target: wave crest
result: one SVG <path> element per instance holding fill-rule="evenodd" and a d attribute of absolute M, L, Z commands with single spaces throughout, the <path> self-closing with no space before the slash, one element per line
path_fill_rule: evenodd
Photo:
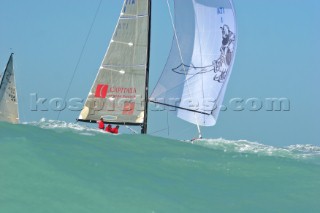
<path fill-rule="evenodd" d="M 297 159 L 314 159 L 319 161 L 320 157 L 320 147 L 315 145 L 307 144 L 302 144 L 292 145 L 284 147 L 277 147 L 269 145 L 262 144 L 257 142 L 253 142 L 246 140 L 229 140 L 221 138 L 215 139 L 200 139 L 193 141 L 193 145 L 200 146 L 216 150 L 220 150 L 227 153 L 255 154 L 260 156 L 264 156 L 283 157 Z M 100 130 L 95 127 L 85 126 L 83 124 L 73 123 L 68 123 L 64 121 L 51 120 L 47 120 L 44 118 L 37 122 L 23 123 L 29 125 L 39 127 L 45 129 L 52 129 L 58 132 L 70 131 L 77 134 L 89 136 L 94 136 L 98 134 L 110 134 L 106 132 L 101 130 Z M 183 141 L 186 142 L 191 142 L 189 141 Z"/>
<path fill-rule="evenodd" d="M 78 133 L 82 135 L 86 135 L 93 136 L 97 134 L 98 133 L 106 133 L 107 135 L 107 132 L 102 131 L 98 129 L 89 127 L 88 126 L 84 126 L 77 123 L 68 123 L 64 121 L 52 120 L 47 120 L 44 118 L 43 118 L 39 120 L 41 121 L 33 122 L 27 122 L 23 124 L 25 124 L 35 126 L 44 129 L 53 129 L 59 131 L 70 131 Z"/>
<path fill-rule="evenodd" d="M 247 140 L 228 140 L 221 138 L 216 139 L 204 139 L 198 140 L 194 143 L 208 148 L 217 150 L 221 150 L 225 152 L 235 153 L 239 153 L 256 154 L 263 156 L 286 157 L 297 159 L 320 159 L 320 147 L 309 144 L 302 144 L 292 145 L 285 147 L 278 147 L 257 143 L 259 142 L 251 142 Z"/>

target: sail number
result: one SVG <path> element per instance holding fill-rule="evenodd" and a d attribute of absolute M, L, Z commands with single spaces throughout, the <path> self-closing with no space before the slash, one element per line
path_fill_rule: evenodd
<path fill-rule="evenodd" d="M 117 27 L 117 30 L 127 30 L 129 26 L 129 23 L 121 22 L 123 23 L 119 23 Z"/>
<path fill-rule="evenodd" d="M 126 0 L 126 4 L 125 2 L 126 6 L 128 4 L 135 4 L 135 1 L 137 0 Z"/>
<path fill-rule="evenodd" d="M 129 23 L 121 22 L 123 23 L 119 23 L 116 29 L 116 31 L 114 35 L 114 37 L 117 37 L 118 35 L 118 31 L 125 30 L 127 30 L 129 27 Z"/>
<path fill-rule="evenodd" d="M 224 14 L 225 12 L 224 7 L 218 7 L 217 10 L 217 14 Z"/>
<path fill-rule="evenodd" d="M 136 2 L 136 0 L 126 0 L 125 3 L 124 7 L 123 8 L 123 13 L 126 13 L 127 7 L 127 5 L 134 5 Z"/>

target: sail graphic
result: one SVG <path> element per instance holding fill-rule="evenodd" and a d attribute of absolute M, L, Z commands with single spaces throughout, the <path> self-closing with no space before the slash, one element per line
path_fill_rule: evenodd
<path fill-rule="evenodd" d="M 108 48 L 91 89 L 86 100 L 83 110 L 81 112 L 78 120 L 88 122 L 96 121 L 103 117 L 105 122 L 123 124 L 140 125 L 146 122 L 145 112 L 146 108 L 146 101 L 147 95 L 149 43 L 150 17 L 150 0 L 125 0 L 121 12 L 118 22 Z"/>
<path fill-rule="evenodd" d="M 175 6 L 174 11 L 175 17 L 173 26 L 175 35 L 173 40 L 170 54 L 162 74 L 151 96 L 150 100 L 155 103 L 176 108 L 178 117 L 191 123 L 203 126 L 210 126 L 215 125 L 219 114 L 219 107 L 222 103 L 231 72 L 236 48 L 236 27 L 234 11 L 231 1 L 227 0 L 174 0 Z"/>
<path fill-rule="evenodd" d="M 4 72 L 1 80 L 0 89 L 0 121 L 4 121 L 12 123 L 19 123 L 18 106 L 18 102 L 16 90 L 15 81 L 13 62 L 13 54 L 11 54 Z"/>

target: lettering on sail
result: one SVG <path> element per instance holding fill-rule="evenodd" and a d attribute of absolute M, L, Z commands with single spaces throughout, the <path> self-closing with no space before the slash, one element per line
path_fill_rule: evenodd
<path fill-rule="evenodd" d="M 110 86 L 107 84 L 98 84 L 96 87 L 95 93 L 95 97 L 98 98 L 105 98 L 109 97 L 118 98 L 125 98 L 132 99 L 136 98 L 136 92 L 137 94 L 136 88 L 132 87 L 120 87 Z"/>
<path fill-rule="evenodd" d="M 94 97 L 99 99 L 91 103 L 95 106 L 91 106 L 97 111 L 97 109 L 105 111 L 108 111 L 109 113 L 114 112 L 119 112 L 123 114 L 121 115 L 132 115 L 135 113 L 137 106 L 136 107 L 137 93 L 137 89 L 134 87 L 128 87 L 116 86 L 105 84 L 97 84 L 95 92 L 94 90 L 95 95 L 96 96 Z"/>
<path fill-rule="evenodd" d="M 125 13 L 127 9 L 128 5 L 135 5 L 136 0 L 126 0 L 125 4 L 123 8 L 123 13 Z"/>
<path fill-rule="evenodd" d="M 16 92 L 15 88 L 9 86 L 7 92 L 8 90 L 8 95 L 9 99 L 13 102 L 16 102 Z"/>
<path fill-rule="evenodd" d="M 122 98 L 135 99 L 136 97 L 136 88 L 132 87 L 110 87 L 109 91 L 108 92 L 111 97 L 116 98 Z"/>
<path fill-rule="evenodd" d="M 118 87 L 112 86 L 109 88 L 108 95 L 112 101 L 107 104 L 111 105 L 109 107 L 109 109 L 112 104 L 111 103 L 121 104 L 120 105 L 119 107 L 120 111 L 122 108 L 122 115 L 133 115 L 135 111 L 135 109 L 136 101 L 135 103 L 136 97 L 136 92 L 137 94 L 136 88 L 132 87 Z M 115 102 L 113 101 L 118 100 Z"/>
<path fill-rule="evenodd" d="M 17 98 L 16 100 L 16 91 L 15 87 L 12 87 L 11 85 L 12 81 L 11 81 L 13 78 L 13 73 L 11 72 L 7 72 L 5 76 L 2 77 L 6 79 L 5 80 L 2 84 L 0 89 L 7 94 L 7 96 L 6 100 L 9 101 L 16 102 Z"/>

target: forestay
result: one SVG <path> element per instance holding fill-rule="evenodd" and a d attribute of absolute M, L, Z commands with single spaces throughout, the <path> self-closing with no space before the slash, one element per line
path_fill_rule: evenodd
<path fill-rule="evenodd" d="M 123 6 L 118 22 L 107 51 L 104 57 L 95 80 L 89 93 L 83 109 L 80 114 L 79 120 L 84 121 L 95 121 L 103 117 L 105 121 L 109 123 L 132 124 L 143 124 L 145 115 L 144 111 L 145 107 L 147 73 L 149 32 L 149 0 L 125 0 Z"/>
<path fill-rule="evenodd" d="M 165 67 L 159 81 L 154 90 L 151 96 L 151 102 L 175 108 L 177 112 L 178 117 L 194 124 L 205 126 L 211 126 L 216 123 L 224 96 L 227 84 L 229 80 L 232 68 L 236 46 L 236 28 L 234 12 L 231 1 L 227 0 L 174 0 L 174 38 L 172 42 L 172 47 Z"/>
<path fill-rule="evenodd" d="M 11 54 L 1 80 L 0 89 L 0 121 L 4 121 L 12 123 L 19 123 L 18 106 L 18 102 L 16 90 L 15 81 L 13 62 L 13 54 Z"/>

